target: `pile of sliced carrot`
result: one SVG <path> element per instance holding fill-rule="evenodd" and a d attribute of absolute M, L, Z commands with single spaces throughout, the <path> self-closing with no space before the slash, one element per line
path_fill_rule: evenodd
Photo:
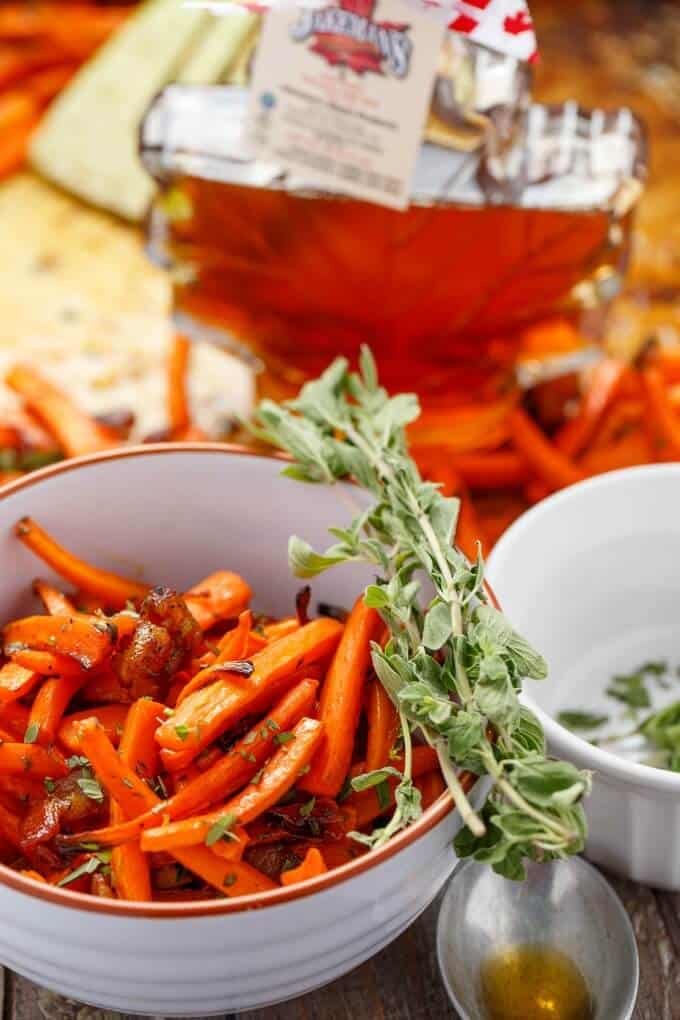
<path fill-rule="evenodd" d="M 130 7 L 120 6 L 101 7 L 93 3 L 21 2 L 8 2 L 0 4 L 0 180 L 18 170 L 25 160 L 31 135 L 49 104 L 67 84 L 78 69 L 121 24 L 130 12 Z"/>
<path fill-rule="evenodd" d="M 659 461 L 670 461 L 680 459 L 680 349 L 650 350 L 634 365 L 607 357 L 580 378 L 574 376 L 546 384 L 529 394 L 525 406 L 517 403 L 506 409 L 482 449 L 448 452 L 445 445 L 417 445 L 411 450 L 425 475 L 443 484 L 445 492 L 462 497 L 461 517 L 456 541 L 469 556 L 475 556 L 477 539 L 487 554 L 501 534 L 523 510 L 551 493 L 589 477 L 612 470 Z"/>
<path fill-rule="evenodd" d="M 246 895 L 309 880 L 367 851 L 349 833 L 368 832 L 394 807 L 394 773 L 378 786 L 353 793 L 351 777 L 387 766 L 403 770 L 396 710 L 371 670 L 370 643 L 385 639 L 381 618 L 360 599 L 349 612 L 308 618 L 309 588 L 298 596 L 294 614 L 279 621 L 256 615 L 250 607 L 252 592 L 245 579 L 229 570 L 217 570 L 182 594 L 149 586 L 95 567 L 64 548 L 31 518 L 17 523 L 16 538 L 71 588 L 68 594 L 43 579 L 34 582 L 35 612 L 4 624 L 0 665 L 0 861 L 34 879 L 104 897 L 138 901 L 162 901 Z M 411 769 L 426 808 L 445 790 L 433 749 L 416 746 Z"/>
<path fill-rule="evenodd" d="M 22 401 L 20 408 L 5 411 L 0 426 L 0 484 L 15 480 L 27 471 L 58 459 L 95 453 L 125 444 L 135 417 L 131 412 L 97 419 L 83 411 L 69 395 L 32 365 L 17 363 L 6 374 L 4 382 Z M 168 427 L 161 435 L 149 436 L 149 440 L 172 441 L 205 441 L 209 437 L 193 422 L 189 396 L 189 383 L 191 344 L 184 336 L 176 335 L 171 342 L 165 367 L 167 416 Z"/>

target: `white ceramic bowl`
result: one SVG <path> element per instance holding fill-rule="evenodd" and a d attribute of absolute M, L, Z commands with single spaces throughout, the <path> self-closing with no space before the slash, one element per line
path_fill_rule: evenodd
<path fill-rule="evenodd" d="M 548 658 L 550 683 L 528 682 L 524 699 L 542 720 L 552 753 L 594 771 L 594 790 L 586 805 L 590 826 L 587 856 L 624 876 L 666 889 L 680 889 L 680 775 L 629 760 L 592 745 L 554 720 L 559 711 L 570 708 L 611 709 L 614 703 L 603 692 L 613 674 L 627 673 L 648 660 L 666 659 L 675 667 L 680 664 L 680 464 L 662 464 L 615 472 L 575 485 L 549 498 L 518 519 L 499 541 L 488 562 L 488 578 L 510 621 Z M 680 698 L 680 681 L 676 691 L 663 692 L 662 699 Z"/>
<path fill-rule="evenodd" d="M 382 848 L 311 882 L 252 897 L 181 904 L 134 904 L 101 900 L 38 883 L 0 866 L 0 962 L 40 984 L 94 1005 L 140 1014 L 200 1016 L 262 1007 L 301 994 L 344 974 L 384 947 L 410 924 L 437 894 L 456 863 L 451 843 L 461 823 L 446 794 L 416 824 Z M 327 525 L 346 523 L 350 511 L 337 489 L 299 484 L 280 476 L 281 463 L 225 447 L 184 445 L 133 448 L 56 465 L 5 488 L 0 496 L 0 622 L 28 608 L 31 579 L 47 572 L 13 535 L 14 524 L 30 513 L 66 545 L 99 565 L 183 589 L 221 565 L 242 572 L 254 587 L 256 607 L 279 614 L 288 614 L 299 583 L 287 570 L 287 541 L 292 530 L 319 546 L 328 542 Z M 314 598 L 349 606 L 368 577 L 361 570 L 344 566 L 313 583 Z"/>

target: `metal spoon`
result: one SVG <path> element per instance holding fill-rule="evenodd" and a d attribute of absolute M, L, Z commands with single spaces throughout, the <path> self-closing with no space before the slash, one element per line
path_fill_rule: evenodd
<path fill-rule="evenodd" d="M 450 998 L 462 1020 L 487 1020 L 480 980 L 480 969 L 487 959 L 505 947 L 538 944 L 561 951 L 577 965 L 589 987 L 594 1005 L 593 1020 L 628 1020 L 632 1015 L 638 990 L 639 962 L 635 938 L 630 921 L 616 893 L 597 870 L 580 858 L 529 866 L 526 882 L 513 882 L 496 875 L 488 865 L 470 861 L 459 867 L 444 896 L 438 920 L 437 941 L 439 967 Z"/>

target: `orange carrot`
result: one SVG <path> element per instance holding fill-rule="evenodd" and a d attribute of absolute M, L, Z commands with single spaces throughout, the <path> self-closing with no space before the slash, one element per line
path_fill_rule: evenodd
<path fill-rule="evenodd" d="M 36 579 L 33 584 L 33 589 L 35 594 L 41 601 L 47 613 L 53 615 L 73 614 L 76 610 L 70 599 L 65 595 L 46 581 L 40 579 Z"/>
<path fill-rule="evenodd" d="M 162 803 L 146 783 L 139 779 L 136 773 L 122 762 L 103 730 L 89 723 L 83 723 L 81 745 L 100 781 L 130 819 L 145 809 Z M 245 895 L 275 888 L 275 884 L 265 876 L 242 861 L 223 861 L 207 847 L 189 847 L 175 850 L 172 855 L 185 867 L 228 896 Z M 8 745 L 0 745 L 0 772 L 2 748 Z"/>
<path fill-rule="evenodd" d="M 66 86 L 77 70 L 77 64 L 70 62 L 62 65 L 44 69 L 33 74 L 26 83 L 26 89 L 42 108 L 49 103 Z"/>
<path fill-rule="evenodd" d="M 170 430 L 174 435 L 189 428 L 191 421 L 187 388 L 187 379 L 191 350 L 191 344 L 187 337 L 176 333 L 172 342 L 168 359 L 168 415 Z"/>
<path fill-rule="evenodd" d="M 205 747 L 247 714 L 263 711 L 291 685 L 296 674 L 332 654 L 340 639 L 343 628 L 338 622 L 327 618 L 321 618 L 311 622 L 296 632 L 280 639 L 253 656 L 254 673 L 237 684 L 221 680 L 192 694 L 177 708 L 173 717 L 158 728 L 157 739 L 163 748 L 179 753 L 170 760 L 174 770 L 184 767 Z"/>
<path fill-rule="evenodd" d="M 451 461 L 453 468 L 466 484 L 474 489 L 483 489 L 509 487 L 521 485 L 528 479 L 529 471 L 526 463 L 515 451 L 496 451 L 454 455 Z"/>
<path fill-rule="evenodd" d="M 117 747 L 119 744 L 126 718 L 130 709 L 128 705 L 110 704 L 83 710 L 70 714 L 63 719 L 57 734 L 58 741 L 70 751 L 77 754 L 80 750 L 79 731 L 80 722 L 88 718 L 94 718 L 104 730 L 112 744 Z"/>
<path fill-rule="evenodd" d="M 29 717 L 29 709 L 25 706 L 17 702 L 11 702 L 0 706 L 0 725 L 11 733 L 15 741 L 22 739 L 28 725 Z"/>
<path fill-rule="evenodd" d="M 303 861 L 298 867 L 291 868 L 282 872 L 280 879 L 282 885 L 286 886 L 291 885 L 320 876 L 328 871 L 324 858 L 319 849 L 315 847 L 310 847 Z"/>
<path fill-rule="evenodd" d="M 3 641 L 6 654 L 25 650 L 44 651 L 74 659 L 85 671 L 99 667 L 112 654 L 116 633 L 115 628 L 102 618 L 83 615 L 60 614 L 52 616 L 32 616 L 16 620 L 6 625 L 3 631 Z"/>
<path fill-rule="evenodd" d="M 636 430 L 600 446 L 592 448 L 585 453 L 579 462 L 580 467 L 590 475 L 593 475 L 642 464 L 649 463 L 652 459 L 650 444 L 644 433 Z"/>
<path fill-rule="evenodd" d="M 626 364 L 611 358 L 607 358 L 597 364 L 593 370 L 585 393 L 583 397 L 577 414 L 565 423 L 554 438 L 556 448 L 571 458 L 578 456 L 588 444 L 604 414 L 616 397 L 623 379 L 628 370 Z"/>
<path fill-rule="evenodd" d="M 228 837 L 218 839 L 210 845 L 213 853 L 225 860 L 241 860 L 249 841 L 249 837 L 247 831 L 243 826 L 235 825 L 229 831 Z"/>
<path fill-rule="evenodd" d="M 511 413 L 509 421 L 513 439 L 518 449 L 537 474 L 553 488 L 558 489 L 576 483 L 585 477 L 584 473 L 564 454 L 553 445 L 540 429 L 522 409 L 518 408 Z"/>
<path fill-rule="evenodd" d="M 22 775 L 29 773 L 32 778 L 61 777 L 66 775 L 68 771 L 62 756 L 53 749 L 48 749 L 32 743 L 25 743 L 3 742 L 0 746 L 0 774 L 15 775 Z"/>
<path fill-rule="evenodd" d="M 100 451 L 117 445 L 96 422 L 81 410 L 66 394 L 36 371 L 34 367 L 16 364 L 5 377 L 6 384 L 21 396 L 31 412 L 42 421 L 55 438 L 66 455 L 70 457 Z"/>
<path fill-rule="evenodd" d="M 20 125 L 16 125 L 11 131 L 3 135 L 3 142 L 0 148 L 0 179 L 7 177 L 19 170 L 26 161 L 30 139 L 39 121 L 39 114 L 35 113 L 31 116 L 26 118 Z"/>
<path fill-rule="evenodd" d="M 386 780 L 385 796 L 380 792 L 378 788 L 374 787 L 358 792 L 351 793 L 343 803 L 343 807 L 349 808 L 356 812 L 356 822 L 357 828 L 362 828 L 379 818 L 394 805 L 394 794 L 397 784 L 396 778 L 390 778 Z M 412 776 L 415 780 L 438 767 L 438 761 L 436 753 L 431 747 L 423 745 L 413 746 L 412 759 Z M 404 765 L 403 755 L 388 763 L 398 771 L 403 773 Z"/>
<path fill-rule="evenodd" d="M 290 618 L 265 625 L 263 629 L 263 635 L 266 642 L 271 642 L 294 632 L 300 628 L 300 623 L 297 618 Z"/>
<path fill-rule="evenodd" d="M 246 608 L 252 595 L 251 589 L 240 575 L 222 569 L 210 575 L 189 590 L 184 596 L 184 600 L 189 610 L 197 621 L 202 630 L 208 630 L 218 622 L 236 617 Z"/>
<path fill-rule="evenodd" d="M 193 677 L 182 689 L 176 700 L 176 706 L 182 703 L 190 694 L 215 680 L 217 674 L 209 667 L 228 661 L 233 661 L 241 659 L 246 655 L 252 619 L 252 614 L 247 610 L 240 614 L 237 627 L 226 633 L 219 643 L 219 651 L 217 656 L 210 656 L 211 662 L 197 673 Z"/>
<path fill-rule="evenodd" d="M 673 405 L 667 393 L 663 377 L 657 368 L 649 366 L 642 371 L 642 382 L 650 423 L 654 432 L 654 438 L 657 442 L 661 441 L 666 446 L 661 448 L 662 459 L 677 459 L 680 455 L 680 421 L 677 416 Z"/>
<path fill-rule="evenodd" d="M 77 557 L 61 546 L 31 518 L 25 517 L 16 525 L 16 534 L 24 544 L 58 574 L 77 588 L 98 599 L 105 605 L 122 609 L 128 601 L 136 601 L 143 598 L 148 592 L 149 586 L 119 576 L 113 573 L 94 567 Z"/>
<path fill-rule="evenodd" d="M 169 823 L 152 829 L 145 830 L 142 836 L 141 845 L 146 851 L 172 850 L 177 847 L 197 845 L 203 843 L 213 827 L 222 820 L 231 816 L 236 821 L 245 826 L 278 802 L 298 780 L 301 772 L 311 761 L 320 744 L 323 733 L 323 723 L 304 717 L 287 736 L 288 740 L 279 749 L 264 768 L 257 782 L 253 782 L 221 807 L 207 814 Z"/>
<path fill-rule="evenodd" d="M 22 826 L 20 818 L 12 812 L 0 802 L 0 834 L 14 849 L 20 849 L 21 845 Z"/>
<path fill-rule="evenodd" d="M 77 837 L 78 841 L 86 840 L 106 845 L 112 845 L 137 837 L 142 827 L 157 825 L 159 816 L 172 820 L 206 808 L 230 795 L 251 780 L 273 751 L 275 734 L 286 732 L 310 711 L 315 701 L 318 682 L 308 679 L 302 681 L 284 696 L 265 718 L 261 720 L 218 761 L 203 773 L 197 773 L 169 799 L 158 803 L 156 808 L 122 825 L 95 830 Z"/>
<path fill-rule="evenodd" d="M 44 651 L 18 647 L 9 653 L 13 662 L 18 665 L 47 677 L 53 677 L 76 678 L 81 677 L 86 680 L 87 675 L 82 666 L 71 656 Z"/>
<path fill-rule="evenodd" d="M 98 703 L 121 705 L 128 706 L 133 699 L 129 688 L 123 686 L 119 677 L 112 669 L 108 668 L 100 672 L 88 680 L 81 693 L 82 700 L 88 703 Z"/>
<path fill-rule="evenodd" d="M 377 637 L 382 621 L 375 609 L 367 608 L 361 596 L 353 607 L 322 687 L 320 703 L 320 717 L 325 729 L 324 742 L 309 771 L 301 783 L 302 788 L 314 794 L 336 796 L 342 787 L 352 759 L 355 733 L 359 722 L 364 685 L 371 662 L 370 653 L 370 642 Z M 302 628 L 284 642 L 302 634 L 306 628 Z"/>
<path fill-rule="evenodd" d="M 164 710 L 164 706 L 151 700 L 139 700 L 129 710 L 121 739 L 119 753 L 122 762 L 147 779 L 155 776 L 158 769 L 158 750 L 154 737 L 159 718 Z M 111 862 L 113 883 L 119 897 L 126 900 L 150 901 L 152 897 L 149 863 L 138 842 L 133 841 L 114 848 Z M 111 821 L 114 825 L 124 820 L 122 809 L 113 801 L 111 808 Z"/>
<path fill-rule="evenodd" d="M 0 668 L 0 706 L 19 699 L 31 691 L 42 678 L 41 674 L 26 669 L 13 662 L 8 662 Z"/>
<path fill-rule="evenodd" d="M 45 680 L 34 700 L 31 708 L 27 732 L 31 731 L 35 734 L 33 739 L 45 747 L 53 743 L 67 707 L 71 700 L 84 684 L 84 677 L 59 677 Z"/>
<path fill-rule="evenodd" d="M 446 784 L 439 770 L 428 772 L 416 781 L 421 794 L 421 806 L 424 811 L 442 795 L 446 789 Z"/>
<path fill-rule="evenodd" d="M 368 727 L 366 751 L 365 771 L 369 772 L 383 767 L 388 763 L 389 755 L 399 732 L 399 719 L 398 714 L 389 696 L 380 682 L 376 680 L 369 685 L 366 712 Z"/>

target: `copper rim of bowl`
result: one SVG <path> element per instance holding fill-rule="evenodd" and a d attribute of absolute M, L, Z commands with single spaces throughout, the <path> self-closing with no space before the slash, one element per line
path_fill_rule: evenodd
<path fill-rule="evenodd" d="M 305 897 L 330 888 L 370 870 L 410 845 L 441 822 L 456 807 L 448 792 L 441 795 L 414 824 L 396 835 L 382 848 L 368 853 L 321 876 L 298 885 L 231 899 L 221 899 L 172 903 L 147 903 L 99 899 L 88 894 L 44 884 L 0 864 L 0 883 L 39 899 L 74 909 L 97 913 L 138 917 L 194 917 L 234 913 L 273 906 Z M 133 457 L 186 453 L 242 455 L 265 459 L 289 459 L 279 454 L 265 454 L 236 444 L 216 443 L 179 443 L 175 442 L 130 446 L 65 460 L 38 470 L 5 486 L 0 493 L 0 502 L 48 478 L 93 464 Z M 474 784 L 476 778 L 467 772 L 461 777 L 464 790 L 468 792 Z"/>

